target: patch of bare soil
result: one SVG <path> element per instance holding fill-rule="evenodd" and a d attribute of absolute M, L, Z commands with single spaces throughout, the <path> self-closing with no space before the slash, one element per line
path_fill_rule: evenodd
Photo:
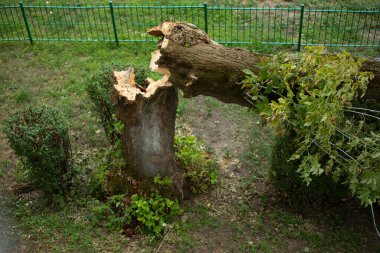
<path fill-rule="evenodd" d="M 252 130 L 257 127 L 257 118 L 245 108 L 235 105 L 227 105 L 209 97 L 201 96 L 186 100 L 186 109 L 183 116 L 177 121 L 178 131 L 194 135 L 204 142 L 205 147 L 211 149 L 220 166 L 220 183 L 216 189 L 204 196 L 200 196 L 186 204 L 193 205 L 193 201 L 208 207 L 207 214 L 208 218 L 200 222 L 201 226 L 192 232 L 192 236 L 198 244 L 193 252 L 241 252 L 240 244 L 245 242 L 248 246 L 251 241 L 245 241 L 247 231 L 241 231 L 242 227 L 241 222 L 242 218 L 238 212 L 238 206 L 243 205 L 246 188 L 245 181 L 255 169 L 248 155 L 250 143 L 258 141 L 252 139 Z M 253 226 L 257 221 L 258 216 L 257 212 L 250 212 L 246 214 L 244 223 L 248 226 Z M 262 192 L 268 190 L 265 182 L 259 181 L 251 185 L 256 192 Z M 192 222 L 202 220 L 202 215 L 193 215 L 189 218 Z M 261 201 L 257 198 L 255 209 L 261 210 Z M 172 247 L 168 246 L 167 250 Z"/>
<path fill-rule="evenodd" d="M 194 244 L 191 250 L 187 249 L 182 252 L 251 252 L 257 246 L 259 252 L 309 252 L 310 243 L 301 236 L 302 231 L 316 237 L 330 232 L 337 228 L 325 221 L 337 219 L 346 208 L 340 207 L 323 207 L 308 214 L 304 215 L 286 205 L 269 182 L 266 174 L 269 166 L 269 161 L 258 152 L 253 151 L 262 149 L 264 145 L 270 145 L 271 136 L 257 125 L 257 119 L 254 114 L 246 112 L 245 108 L 233 105 L 227 105 L 210 98 L 201 96 L 186 100 L 186 109 L 177 122 L 178 130 L 189 134 L 193 134 L 205 142 L 205 147 L 211 148 L 219 161 L 220 167 L 220 184 L 212 192 L 199 196 L 184 204 L 192 207 L 200 205 L 207 209 L 185 215 L 191 223 L 199 224 L 189 232 Z M 343 230 L 365 225 L 364 243 L 358 247 L 368 252 L 380 246 L 372 229 L 371 220 L 366 210 L 352 211 L 355 217 L 345 215 L 351 219 L 343 221 L 353 225 L 338 228 Z M 172 244 L 168 243 L 163 246 L 162 252 L 181 252 Z M 261 248 L 263 241 L 270 243 L 275 242 L 275 246 L 271 245 Z M 171 241 L 181 240 L 175 237 Z M 330 247 L 335 248 L 336 244 Z"/>

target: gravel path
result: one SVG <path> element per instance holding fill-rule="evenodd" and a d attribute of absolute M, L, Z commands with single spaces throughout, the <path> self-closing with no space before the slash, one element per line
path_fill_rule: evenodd
<path fill-rule="evenodd" d="M 0 253 L 15 253 L 20 252 L 19 249 L 19 243 L 15 229 L 12 225 L 12 224 L 9 218 L 10 216 L 10 210 L 7 208 L 6 203 L 6 197 L 5 197 L 3 192 L 0 191 Z"/>

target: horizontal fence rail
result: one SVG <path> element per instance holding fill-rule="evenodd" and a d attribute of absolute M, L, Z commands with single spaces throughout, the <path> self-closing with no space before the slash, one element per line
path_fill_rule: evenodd
<path fill-rule="evenodd" d="M 77 4 L 57 6 L 47 4 L 43 5 L 35 5 L 19 3 L 19 5 L 0 5 L 0 41 L 30 41 L 31 43 L 39 41 L 83 41 L 118 42 L 143 42 L 156 41 L 145 34 L 147 29 L 166 20 L 183 21 L 192 23 L 204 30 L 216 41 L 222 44 L 248 44 L 290 45 L 299 47 L 310 45 L 317 45 L 351 47 L 380 47 L 380 9 L 353 10 L 333 9 L 310 9 L 303 6 L 277 7 L 239 7 L 204 4 L 186 5 L 128 5 L 113 4 L 111 0 L 103 5 L 91 6 Z"/>

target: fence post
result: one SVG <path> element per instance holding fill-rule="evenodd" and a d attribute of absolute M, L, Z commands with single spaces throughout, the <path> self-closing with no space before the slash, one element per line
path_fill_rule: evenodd
<path fill-rule="evenodd" d="M 116 23 L 115 20 L 113 7 L 112 0 L 110 0 L 109 3 L 111 13 L 113 28 L 114 32 L 115 40 L 117 47 L 119 47 L 119 43 L 117 31 L 116 27 Z"/>
<path fill-rule="evenodd" d="M 303 24 L 304 10 L 304 4 L 301 4 L 300 22 L 299 31 L 298 42 L 297 47 L 297 51 L 300 51 L 301 47 L 302 32 L 303 28 Z"/>
<path fill-rule="evenodd" d="M 208 6 L 207 2 L 204 2 L 204 16 L 205 28 L 205 32 L 208 33 Z"/>
<path fill-rule="evenodd" d="M 23 2 L 21 0 L 19 3 L 22 13 L 23 17 L 26 27 L 27 32 L 31 45 L 33 45 L 33 41 L 29 25 L 26 15 L 25 10 L 23 6 Z"/>

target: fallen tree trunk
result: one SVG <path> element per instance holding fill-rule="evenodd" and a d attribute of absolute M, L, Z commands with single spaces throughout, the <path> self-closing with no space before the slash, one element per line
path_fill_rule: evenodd
<path fill-rule="evenodd" d="M 154 176 L 169 177 L 174 181 L 170 192 L 177 197 L 182 198 L 182 174 L 177 170 L 174 149 L 174 137 L 176 112 L 178 101 L 177 91 L 166 78 L 164 78 L 156 82 L 148 78 L 149 86 L 145 89 L 135 83 L 134 68 L 130 68 L 126 71 L 114 72 L 115 83 L 113 101 L 116 108 L 116 115 L 124 124 L 124 132 L 122 136 L 122 143 L 124 155 L 130 175 L 146 183 L 146 187 L 152 186 Z"/>
<path fill-rule="evenodd" d="M 178 100 L 176 88 L 182 89 L 185 97 L 193 97 L 199 95 L 212 96 L 226 103 L 233 103 L 250 107 L 250 103 L 241 87 L 241 82 L 246 75 L 241 71 L 248 68 L 257 74 L 260 70 L 257 64 L 271 56 L 255 53 L 242 49 L 227 48 L 216 43 L 210 39 L 206 33 L 191 24 L 167 21 L 158 26 L 151 29 L 147 33 L 160 38 L 158 45 L 159 49 L 153 52 L 150 66 L 151 70 L 165 75 L 161 80 L 155 81 L 148 79 L 148 87 L 144 88 L 135 83 L 133 69 L 114 73 L 115 80 L 113 100 L 116 108 L 117 117 L 123 122 L 125 127 L 122 139 L 124 153 L 130 173 L 134 177 L 152 182 L 152 178 L 158 175 L 171 177 L 173 181 L 172 193 L 181 199 L 183 182 L 181 173 L 176 166 L 174 150 L 174 136 L 176 112 Z M 380 62 L 367 60 L 362 66 L 362 70 L 374 72 L 375 77 L 370 83 L 365 97 L 380 100 Z"/>
<path fill-rule="evenodd" d="M 160 25 L 149 30 L 148 34 L 161 38 L 158 45 L 159 49 L 153 53 L 151 64 L 151 70 L 162 73 L 169 77 L 169 81 L 176 87 L 182 90 L 185 97 L 191 97 L 199 95 L 211 96 L 227 103 L 234 103 L 245 106 L 252 106 L 246 99 L 240 83 L 244 78 L 243 69 L 249 69 L 256 73 L 260 72 L 258 65 L 261 61 L 270 56 L 251 52 L 247 50 L 234 48 L 229 48 L 219 45 L 210 39 L 206 33 L 191 24 L 166 21 Z M 362 66 L 362 71 L 370 71 L 374 73 L 375 77 L 369 84 L 365 97 L 373 99 L 380 100 L 380 62 L 368 60 Z"/>

